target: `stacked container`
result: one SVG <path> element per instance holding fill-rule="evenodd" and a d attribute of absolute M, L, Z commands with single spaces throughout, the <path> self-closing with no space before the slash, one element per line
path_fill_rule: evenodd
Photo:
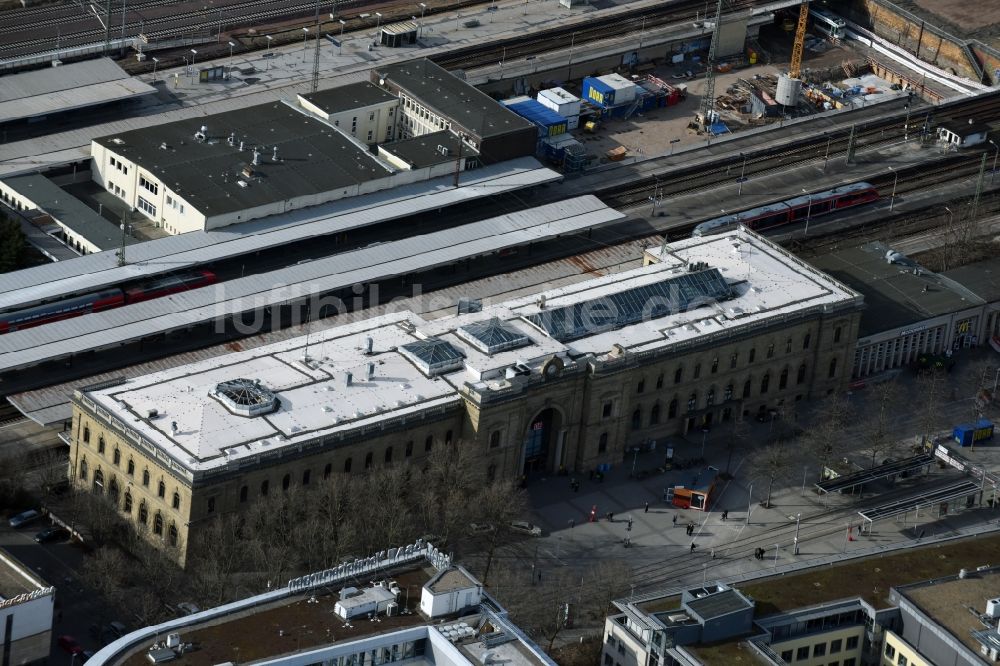
<path fill-rule="evenodd" d="M 555 136 L 567 132 L 567 119 L 535 100 L 528 98 L 528 100 L 506 105 L 508 109 L 534 123 L 539 129 L 539 137 L 546 137 Z"/>
<path fill-rule="evenodd" d="M 540 91 L 537 96 L 537 101 L 544 106 L 554 111 L 567 120 L 567 130 L 577 129 L 579 122 L 579 118 L 581 107 L 581 100 L 567 91 L 561 88 L 554 88 Z"/>

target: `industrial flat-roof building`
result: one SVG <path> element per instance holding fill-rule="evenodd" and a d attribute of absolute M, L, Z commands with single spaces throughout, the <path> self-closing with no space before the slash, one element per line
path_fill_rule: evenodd
<path fill-rule="evenodd" d="M 371 71 L 370 80 L 398 95 L 400 100 L 397 136 L 403 139 L 448 129 L 463 136 L 465 142 L 479 153 L 482 163 L 488 164 L 534 153 L 537 139 L 535 126 L 507 109 L 486 94 L 429 60 L 418 59 L 379 67 Z"/>
<path fill-rule="evenodd" d="M 426 321 L 411 312 L 388 314 L 298 338 L 75 393 L 69 471 L 78 487 L 108 494 L 137 524 L 152 525 L 149 537 L 175 545 L 182 559 L 192 530 L 198 530 L 211 512 L 237 511 L 273 483 L 287 486 L 315 469 L 331 473 L 361 473 L 373 465 L 417 461 L 436 446 L 473 446 L 485 478 L 586 469 L 621 461 L 629 447 L 647 439 L 714 425 L 743 414 L 773 409 L 844 387 L 862 300 L 856 293 L 749 231 L 686 240 L 647 252 L 646 266 L 486 307 L 479 312 Z"/>
<path fill-rule="evenodd" d="M 378 144 L 391 141 L 395 135 L 397 110 L 399 105 L 398 97 L 371 83 L 362 81 L 337 88 L 298 95 L 298 102 L 301 107 L 368 145 Z"/>
<path fill-rule="evenodd" d="M 48 658 L 50 651 L 55 602 L 55 589 L 42 580 L 27 566 L 18 561 L 7 551 L 0 549 L 0 619 L 0 643 L 3 647 L 3 662 L 13 664 L 41 663 Z"/>

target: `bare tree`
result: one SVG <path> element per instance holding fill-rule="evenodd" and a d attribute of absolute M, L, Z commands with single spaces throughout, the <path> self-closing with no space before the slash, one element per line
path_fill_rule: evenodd
<path fill-rule="evenodd" d="M 870 467 L 875 467 L 879 457 L 891 453 L 897 446 L 897 441 L 891 425 L 893 415 L 899 411 L 899 401 L 900 393 L 897 385 L 892 381 L 886 381 L 871 386 L 866 408 L 862 415 L 860 422 L 861 432 L 860 438 L 863 443 L 862 451 L 871 458 Z"/>
<path fill-rule="evenodd" d="M 916 405 L 918 407 L 917 420 L 921 435 L 920 450 L 924 451 L 930 436 L 944 425 L 942 407 L 946 398 L 946 388 L 947 379 L 943 368 L 932 367 L 920 373 L 917 379 L 918 391 Z"/>
<path fill-rule="evenodd" d="M 784 440 L 779 439 L 755 451 L 749 459 L 750 471 L 752 475 L 763 480 L 767 486 L 766 498 L 763 506 L 771 507 L 771 496 L 774 483 L 786 478 L 790 472 L 791 466 L 790 452 Z"/>
<path fill-rule="evenodd" d="M 844 438 L 843 434 L 850 421 L 851 413 L 851 407 L 845 395 L 838 391 L 824 398 L 817 406 L 812 418 L 801 439 L 807 452 L 818 462 L 821 474 L 823 467 L 828 465 L 830 461 L 840 456 L 844 445 Z"/>
<path fill-rule="evenodd" d="M 483 544 L 486 560 L 482 576 L 483 584 L 487 583 L 497 549 L 508 540 L 507 527 L 511 521 L 523 515 L 527 506 L 527 499 L 525 491 L 515 486 L 513 482 L 499 480 L 483 485 L 474 498 L 470 529 L 483 536 Z"/>
<path fill-rule="evenodd" d="M 750 433 L 750 424 L 740 415 L 733 420 L 731 432 L 726 444 L 727 457 L 727 461 L 725 470 L 721 476 L 725 479 L 732 478 L 731 465 L 734 452 L 738 449 L 742 449 L 749 437 Z"/>

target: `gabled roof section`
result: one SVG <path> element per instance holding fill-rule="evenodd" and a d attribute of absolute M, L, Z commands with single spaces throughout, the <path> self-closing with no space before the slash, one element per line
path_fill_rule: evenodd
<path fill-rule="evenodd" d="M 489 319 L 472 323 L 459 327 L 456 332 L 459 336 L 484 353 L 491 355 L 504 351 L 525 346 L 531 343 L 530 338 L 513 328 L 496 316 Z"/>
<path fill-rule="evenodd" d="M 650 284 L 549 310 L 527 315 L 525 319 L 561 343 L 605 331 L 617 329 L 646 320 L 688 310 L 689 308 L 730 299 L 733 295 L 731 287 L 717 268 L 703 268 Z"/>
<path fill-rule="evenodd" d="M 399 351 L 427 376 L 436 376 L 462 367 L 464 358 L 460 351 L 446 341 L 433 337 L 400 346 Z"/>

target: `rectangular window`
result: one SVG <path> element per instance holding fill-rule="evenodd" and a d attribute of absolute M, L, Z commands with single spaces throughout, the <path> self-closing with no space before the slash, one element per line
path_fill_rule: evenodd
<path fill-rule="evenodd" d="M 830 653 L 833 654 L 839 653 L 842 649 L 842 643 L 843 643 L 842 639 L 837 639 L 830 642 Z"/>
<path fill-rule="evenodd" d="M 786 650 L 781 653 L 781 659 L 787 663 L 791 663 L 793 659 L 793 650 Z"/>
<path fill-rule="evenodd" d="M 796 660 L 805 660 L 809 658 L 810 649 L 809 646 L 805 646 L 797 648 Z"/>
<path fill-rule="evenodd" d="M 610 402 L 605 402 L 603 406 L 602 413 L 603 418 L 607 418 L 611 416 L 612 412 L 612 407 L 613 403 L 609 401 Z"/>
<path fill-rule="evenodd" d="M 856 666 L 856 658 L 851 658 L 845 659 L 843 663 L 843 666 Z"/>
<path fill-rule="evenodd" d="M 373 112 L 371 112 L 369 116 L 369 120 L 370 122 L 374 121 L 375 117 L 375 113 Z"/>
<path fill-rule="evenodd" d="M 813 657 L 820 657 L 825 656 L 826 652 L 826 643 L 821 643 L 813 645 Z"/>
<path fill-rule="evenodd" d="M 367 141 L 372 141 L 373 139 L 373 130 L 369 130 L 367 134 Z"/>
<path fill-rule="evenodd" d="M 857 636 L 847 637 L 845 646 L 847 650 L 852 650 L 857 648 L 859 640 Z"/>
<path fill-rule="evenodd" d="M 898 666 L 908 666 L 908 661 L 907 657 L 901 654 L 899 654 L 897 662 Z"/>
<path fill-rule="evenodd" d="M 140 196 L 141 197 L 137 197 L 137 207 L 151 217 L 156 217 L 156 207 L 151 203 Z"/>
<path fill-rule="evenodd" d="M 887 658 L 892 659 L 895 655 L 895 647 L 889 644 L 886 644 L 884 653 Z"/>
<path fill-rule="evenodd" d="M 158 184 L 150 181 L 140 174 L 139 182 L 141 187 L 145 189 L 155 195 L 158 194 Z"/>

